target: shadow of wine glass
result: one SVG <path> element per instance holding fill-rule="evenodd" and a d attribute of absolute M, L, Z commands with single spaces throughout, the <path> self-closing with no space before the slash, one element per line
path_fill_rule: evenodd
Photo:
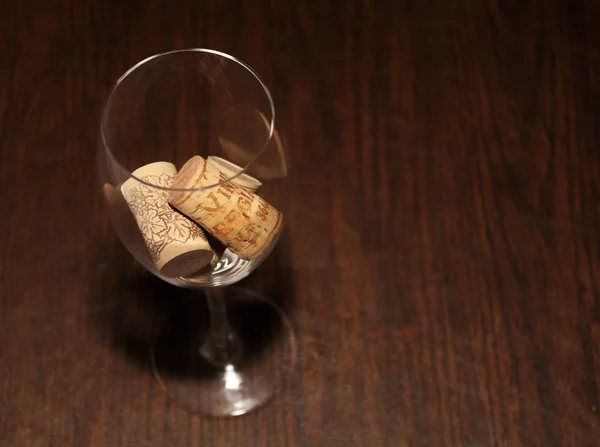
<path fill-rule="evenodd" d="M 175 309 L 166 319 L 154 344 L 154 355 L 161 361 L 153 365 L 161 375 L 173 379 L 184 380 L 188 379 L 221 377 L 224 367 L 218 367 L 205 360 L 199 353 L 200 348 L 210 331 L 210 320 L 206 301 L 201 294 L 194 293 L 185 303 Z M 228 318 L 231 328 L 241 339 L 241 348 L 235 357 L 236 368 L 244 370 L 253 368 L 254 363 L 261 364 L 275 346 L 275 341 L 283 329 L 281 316 L 275 308 L 259 295 L 245 288 L 232 286 L 225 296 Z"/>
<path fill-rule="evenodd" d="M 136 366 L 149 372 L 153 370 L 152 357 L 152 348 L 160 349 L 168 361 L 161 362 L 160 374 L 183 380 L 214 376 L 223 370 L 203 360 L 197 351 L 210 326 L 208 309 L 203 291 L 179 288 L 165 282 L 150 273 L 132 260 L 131 256 L 117 240 L 115 245 L 97 254 L 96 265 L 99 259 L 110 266 L 103 279 L 97 283 L 92 283 L 89 295 L 89 305 L 94 325 L 106 343 Z M 232 325 L 244 334 L 244 349 L 238 362 L 241 366 L 250 363 L 266 354 L 281 330 L 279 315 L 264 300 L 270 301 L 286 311 L 293 307 L 293 280 L 287 259 L 287 241 L 284 234 L 278 245 L 267 259 L 247 278 L 240 283 L 227 288 L 225 299 L 228 304 L 227 293 L 236 297 L 235 305 L 228 305 L 228 316 Z M 156 335 L 160 329 L 162 336 L 157 340 Z M 238 300 L 239 295 L 245 299 Z"/>

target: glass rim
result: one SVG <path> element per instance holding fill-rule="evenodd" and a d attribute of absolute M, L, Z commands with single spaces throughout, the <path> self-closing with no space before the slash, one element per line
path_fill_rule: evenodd
<path fill-rule="evenodd" d="M 225 183 L 229 182 L 245 173 L 248 169 L 260 156 L 269 144 L 274 134 L 275 122 L 275 105 L 271 94 L 266 84 L 257 72 L 246 63 L 231 55 L 220 51 L 206 48 L 187 48 L 158 53 L 141 60 L 132 66 L 120 76 L 112 87 L 105 101 L 101 112 L 100 129 L 101 141 L 111 161 L 119 167 L 122 171 L 127 173 L 128 177 L 150 187 L 162 190 L 169 191 L 187 192 L 198 191 L 214 188 Z M 106 140 L 105 129 L 107 110 L 113 96 L 122 82 L 131 74 L 139 68 L 151 61 L 163 57 L 180 53 L 201 53 L 210 54 L 230 60 L 244 68 L 250 74 L 255 78 L 263 89 L 269 103 L 271 114 L 271 118 L 269 124 L 269 132 L 261 148 L 239 172 L 217 183 L 196 188 L 171 188 L 153 184 L 145 181 L 137 177 L 116 158 Z"/>

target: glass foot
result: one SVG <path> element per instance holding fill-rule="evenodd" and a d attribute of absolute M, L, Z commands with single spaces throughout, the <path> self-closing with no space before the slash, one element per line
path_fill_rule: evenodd
<path fill-rule="evenodd" d="M 269 301 L 249 291 L 239 288 L 228 288 L 224 296 L 231 333 L 232 355 L 223 362 L 209 361 L 206 349 L 211 345 L 207 342 L 210 326 L 209 311 L 205 297 L 199 293 L 169 315 L 157 335 L 153 346 L 152 359 L 153 370 L 160 385 L 175 404 L 191 413 L 216 417 L 230 417 L 242 415 L 262 406 L 280 390 L 294 365 L 296 357 L 295 337 L 290 324 L 282 310 Z"/>

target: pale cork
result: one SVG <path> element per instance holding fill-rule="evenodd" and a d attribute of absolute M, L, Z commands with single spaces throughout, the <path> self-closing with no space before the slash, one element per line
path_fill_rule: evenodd
<path fill-rule="evenodd" d="M 121 191 L 131 210 L 140 230 L 152 259 L 160 273 L 167 277 L 188 276 L 197 272 L 210 263 L 215 255 L 208 242 L 201 228 L 195 223 L 171 207 L 168 202 L 168 190 L 152 187 L 130 177 L 121 187 Z M 173 164 L 165 162 L 156 162 L 144 166 L 133 172 L 133 176 L 150 184 L 170 188 L 178 171 Z"/>
<path fill-rule="evenodd" d="M 269 248 L 281 229 L 282 225 L 282 214 L 256 194 L 241 187 L 232 182 L 227 182 L 218 186 L 195 191 L 169 192 L 169 202 L 183 213 L 198 223 L 208 232 L 241 258 L 249 260 L 258 258 Z M 198 155 L 190 159 L 181 169 L 172 185 L 173 189 L 193 189 L 214 185 L 228 178 L 217 167 Z"/>
<path fill-rule="evenodd" d="M 259 190 L 262 184 L 259 180 L 245 173 L 239 174 L 243 169 L 243 168 L 225 159 L 214 156 L 207 157 L 207 161 L 215 166 L 224 174 L 229 177 L 237 176 L 231 180 L 231 182 L 246 189 L 255 193 Z"/>

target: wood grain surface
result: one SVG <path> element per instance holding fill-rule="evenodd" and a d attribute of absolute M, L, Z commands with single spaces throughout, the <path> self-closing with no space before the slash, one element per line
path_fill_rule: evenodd
<path fill-rule="evenodd" d="M 511 446 L 597 446 L 600 438 L 600 53 L 600 3 L 594 0 L 318 1 L 3 0 L 0 7 L 0 447 L 97 446 L 289 446 L 294 447 Z M 113 82 L 130 66 L 153 53 L 185 47 L 207 47 L 231 53 L 252 65 L 265 79 L 276 99 L 279 125 L 294 163 L 289 230 L 274 255 L 243 285 L 262 291 L 283 304 L 297 330 L 299 360 L 288 387 L 263 410 L 229 422 L 192 417 L 169 402 L 157 385 L 148 366 L 149 338 L 157 323 L 184 293 L 153 278 L 134 262 L 109 226 L 94 165 L 101 106 Z"/>

